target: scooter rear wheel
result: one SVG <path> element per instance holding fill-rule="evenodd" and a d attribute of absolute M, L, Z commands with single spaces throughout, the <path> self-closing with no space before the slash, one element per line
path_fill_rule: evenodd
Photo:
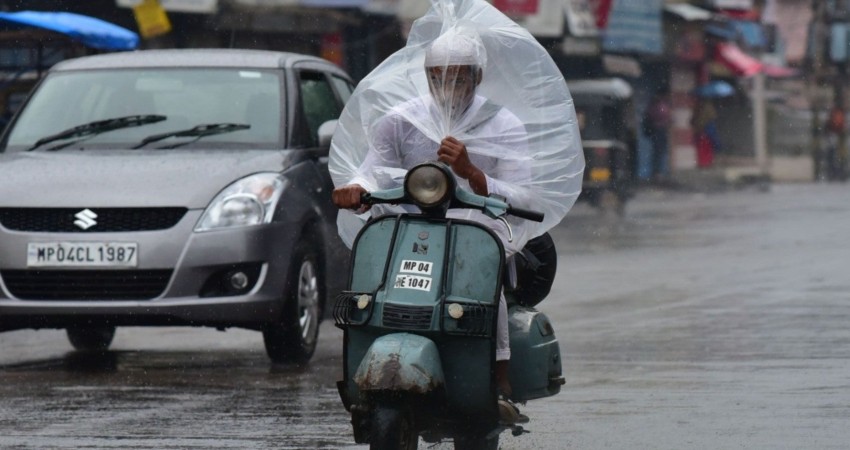
<path fill-rule="evenodd" d="M 418 434 L 415 429 L 413 421 L 413 416 L 408 408 L 400 405 L 377 405 L 372 413 L 370 440 L 370 450 L 415 450 L 418 446 Z"/>

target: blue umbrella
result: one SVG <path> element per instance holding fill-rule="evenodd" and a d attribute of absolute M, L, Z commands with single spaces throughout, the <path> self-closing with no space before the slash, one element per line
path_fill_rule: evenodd
<path fill-rule="evenodd" d="M 33 27 L 45 29 L 66 35 L 73 39 L 78 41 L 89 47 L 104 50 L 132 50 L 138 47 L 139 39 L 137 34 L 129 30 L 97 18 L 73 13 L 60 12 L 19 11 L 21 12 L 0 12 L 0 23 L 10 23 L 16 26 Z"/>
<path fill-rule="evenodd" d="M 725 97 L 733 95 L 735 91 L 734 87 L 728 82 L 720 80 L 716 80 L 705 84 L 693 90 L 693 93 L 699 97 L 712 98 Z"/>

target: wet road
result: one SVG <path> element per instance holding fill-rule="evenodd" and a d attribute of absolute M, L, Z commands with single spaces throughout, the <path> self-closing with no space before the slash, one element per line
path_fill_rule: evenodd
<path fill-rule="evenodd" d="M 629 206 L 626 219 L 604 218 L 580 204 L 553 233 L 560 251 L 559 276 L 551 296 L 539 307 L 552 318 L 560 341 L 567 383 L 559 396 L 529 403 L 523 409 L 532 419 L 531 434 L 516 438 L 503 434 L 501 449 L 588 449 L 847 448 L 850 432 L 850 241 L 850 185 L 776 185 L 768 194 L 747 190 L 708 195 L 644 192 Z M 316 358 L 305 368 L 269 365 L 259 333 L 244 331 L 120 328 L 110 352 L 99 358 L 72 352 L 62 331 L 20 331 L 0 334 L 0 448 L 265 449 L 364 448 L 355 446 L 333 383 L 339 378 L 341 332 L 325 322 Z"/>

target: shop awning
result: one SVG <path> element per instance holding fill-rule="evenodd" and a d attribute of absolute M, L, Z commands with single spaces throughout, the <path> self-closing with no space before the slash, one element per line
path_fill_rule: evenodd
<path fill-rule="evenodd" d="M 20 11 L 18 12 L 0 12 L 0 23 L 10 24 L 14 27 L 33 27 L 51 31 L 65 35 L 89 47 L 104 50 L 131 50 L 137 48 L 139 43 L 139 38 L 136 33 L 108 22 L 93 17 L 72 13 L 60 12 Z"/>
<path fill-rule="evenodd" d="M 734 75 L 738 76 L 749 77 L 761 72 L 770 77 L 776 78 L 791 77 L 799 75 L 799 72 L 795 69 L 778 65 L 767 64 L 747 54 L 736 45 L 730 42 L 723 42 L 716 45 L 715 59 L 731 72 Z"/>
<path fill-rule="evenodd" d="M 716 59 L 731 71 L 735 75 L 747 77 L 752 76 L 762 71 L 764 64 L 760 61 L 747 54 L 736 45 L 730 42 L 717 43 L 716 50 Z"/>
<path fill-rule="evenodd" d="M 763 67 L 763 71 L 768 77 L 777 78 L 783 78 L 794 77 L 800 75 L 799 71 L 793 68 L 766 64 Z"/>
<path fill-rule="evenodd" d="M 681 3 L 683 4 L 670 4 L 664 6 L 665 11 L 669 13 L 677 16 L 686 21 L 706 21 L 711 19 L 713 15 L 710 11 L 688 4 Z"/>

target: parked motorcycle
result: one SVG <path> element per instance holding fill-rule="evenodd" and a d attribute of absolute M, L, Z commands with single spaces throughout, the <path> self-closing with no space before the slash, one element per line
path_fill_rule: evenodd
<path fill-rule="evenodd" d="M 501 198 L 479 196 L 458 187 L 450 169 L 442 163 L 430 162 L 416 166 L 407 173 L 403 187 L 363 194 L 363 204 L 414 204 L 422 213 L 387 215 L 373 219 L 360 232 L 353 247 L 349 289 L 337 296 L 333 312 L 336 326 L 344 330 L 344 379 L 337 384 L 345 409 L 350 412 L 355 443 L 370 443 L 370 449 L 416 449 L 419 437 L 430 443 L 453 438 L 455 449 L 498 449 L 499 433 L 510 429 L 515 436 L 526 432 L 522 425 L 499 422 L 497 389 L 494 380 L 496 322 L 506 263 L 502 241 L 490 230 L 479 223 L 445 217 L 448 208 L 472 208 L 506 224 L 505 214 L 542 222 L 543 214 L 512 207 Z M 557 394 L 564 383 L 558 342 L 548 317 L 532 307 L 548 293 L 547 289 L 507 289 L 511 355 L 512 401 L 520 403 Z"/>

